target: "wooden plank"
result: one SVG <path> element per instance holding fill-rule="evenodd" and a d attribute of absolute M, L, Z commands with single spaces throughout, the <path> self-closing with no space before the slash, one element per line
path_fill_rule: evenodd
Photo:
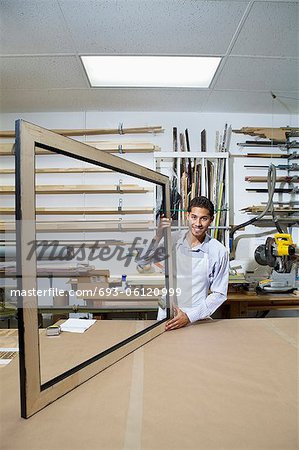
<path fill-rule="evenodd" d="M 83 239 L 79 240 L 67 240 L 59 240 L 59 245 L 70 246 L 76 248 L 83 246 L 86 248 L 100 248 L 110 246 L 128 246 L 133 244 L 133 241 L 129 242 L 130 241 L 112 240 L 114 239 L 87 240 Z M 8 240 L 4 241 L 0 240 L 0 245 L 5 248 L 12 248 L 16 246 L 15 240 Z M 1 232 L 1 227 L 0 230 Z"/>
<path fill-rule="evenodd" d="M 118 134 L 116 135 L 131 134 L 158 133 L 165 132 L 161 126 L 150 126 L 148 127 L 119 128 L 117 129 L 57 129 L 49 130 L 60 135 L 65 136 L 86 136 L 105 135 Z M 15 138 L 15 131 L 10 130 L 8 131 L 0 131 L 0 138 Z"/>
<path fill-rule="evenodd" d="M 288 188 L 276 188 L 274 189 L 274 193 L 298 193 L 298 187 L 292 187 Z M 244 189 L 248 192 L 269 193 L 268 189 L 264 188 L 246 188 L 248 189 Z"/>
<path fill-rule="evenodd" d="M 295 183 L 299 182 L 299 176 L 279 176 L 275 178 L 277 182 Z M 265 176 L 246 176 L 245 179 L 245 181 L 252 182 L 267 182 L 268 178 Z"/>
<path fill-rule="evenodd" d="M 279 128 L 261 127 L 243 127 L 240 129 L 235 129 L 231 131 L 238 134 L 243 134 L 247 135 L 256 136 L 261 138 L 265 138 L 276 141 L 285 141 L 288 139 L 289 135 L 293 136 L 297 136 L 299 132 L 299 128 L 295 127 L 283 127 Z"/>
<path fill-rule="evenodd" d="M 36 222 L 36 229 L 39 233 L 44 232 L 49 232 L 53 233 L 58 232 L 94 232 L 103 231 L 107 232 L 124 231 L 133 231 L 144 230 L 146 231 L 153 228 L 154 223 L 150 221 L 107 221 L 81 221 L 79 220 L 75 222 L 70 221 L 58 222 Z M 7 222 L 0 222 L 0 232 L 11 232 L 15 231 L 15 224 Z"/>
<path fill-rule="evenodd" d="M 94 141 L 96 142 L 91 141 L 87 141 L 83 143 L 107 152 L 114 153 L 146 153 L 159 152 L 161 147 L 148 143 L 130 142 L 124 142 Z"/>
<path fill-rule="evenodd" d="M 249 153 L 245 155 L 240 155 L 240 156 L 244 157 L 262 158 L 280 158 L 287 159 L 288 157 L 288 155 L 280 154 L 274 154 L 256 153 Z"/>
<path fill-rule="evenodd" d="M 15 154 L 15 144 L 13 143 L 0 143 L 0 155 L 3 156 L 10 156 Z"/>
<path fill-rule="evenodd" d="M 289 206 L 285 206 L 287 207 L 275 207 L 274 210 L 275 213 L 294 213 L 299 211 L 299 209 L 297 208 L 292 208 Z M 261 212 L 264 210 L 264 206 L 260 205 L 255 205 L 257 206 L 253 206 L 242 208 L 241 211 L 243 211 L 255 213 Z M 270 210 L 268 213 L 268 214 L 272 214 Z"/>
<path fill-rule="evenodd" d="M 299 148 L 299 147 L 295 142 L 291 142 L 289 143 L 286 141 L 275 141 L 275 143 L 272 141 L 263 141 L 257 140 L 259 141 L 249 141 L 237 143 L 238 146 L 246 148 L 246 147 L 261 148 L 276 148 L 282 150 L 287 150 L 295 148 Z"/>
<path fill-rule="evenodd" d="M 153 191 L 153 188 L 146 188 L 140 187 L 136 185 L 128 185 L 123 184 L 119 185 L 104 185 L 100 186 L 96 185 L 39 185 L 35 187 L 36 194 L 81 194 L 85 193 L 100 194 L 117 194 L 115 193 L 124 194 L 122 193 L 131 194 L 144 193 Z M 0 186 L 0 194 L 12 195 L 16 192 L 14 186 Z"/>
<path fill-rule="evenodd" d="M 153 208 L 147 208 L 149 209 L 135 207 L 134 209 L 127 208 L 123 208 L 119 210 L 117 208 L 113 209 L 99 208 L 95 207 L 77 208 L 76 207 L 72 208 L 68 207 L 64 208 L 53 208 L 39 207 L 35 209 L 35 215 L 99 215 L 117 215 L 140 214 L 152 214 L 154 210 Z M 7 207 L 2 207 L 0 210 L 0 214 L 7 215 L 15 215 L 15 208 Z"/>
<path fill-rule="evenodd" d="M 299 217 L 287 216 L 289 217 L 279 217 L 279 223 L 284 223 L 288 225 L 289 226 L 296 224 L 298 225 L 299 223 Z M 264 226 L 273 228 L 273 217 L 272 220 L 269 216 L 269 218 L 265 218 L 257 220 L 254 224 L 254 226 L 262 227 Z"/>
<path fill-rule="evenodd" d="M 78 168 L 39 168 L 35 169 L 35 173 L 37 174 L 54 173 L 111 173 L 111 170 L 99 167 L 92 168 L 88 167 L 84 168 L 76 167 Z M 15 169 L 13 168 L 9 168 L 11 169 L 0 169 L 0 174 L 15 174 Z"/>
<path fill-rule="evenodd" d="M 160 151 L 160 147 L 152 144 L 142 143 L 117 143 L 99 142 L 95 142 L 87 141 L 83 143 L 85 144 L 103 151 L 109 153 L 125 154 L 126 153 L 151 153 Z M 10 156 L 15 154 L 14 143 L 0 143 L 0 156 Z M 50 151 L 36 147 L 35 154 L 40 155 L 52 155 L 56 153 Z"/>

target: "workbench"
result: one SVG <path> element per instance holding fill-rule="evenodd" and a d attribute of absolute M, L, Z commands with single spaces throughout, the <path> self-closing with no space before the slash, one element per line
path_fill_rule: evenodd
<path fill-rule="evenodd" d="M 93 312 L 97 314 L 101 314 L 103 318 L 108 318 L 112 315 L 119 314 L 126 315 L 126 317 L 151 318 L 156 310 L 159 297 L 155 296 L 129 296 L 105 297 L 100 295 L 86 298 L 82 297 L 86 303 L 86 307 L 73 305 L 54 306 L 48 305 L 39 306 L 39 313 L 66 314 L 77 311 L 83 312 L 87 312 L 94 308 Z M 254 292 L 241 291 L 239 292 L 229 292 L 227 300 L 221 307 L 220 312 L 222 318 L 246 318 L 251 311 L 258 311 L 266 313 L 272 310 L 297 310 L 299 316 L 299 295 L 295 295 L 291 293 L 277 294 L 260 294 L 258 295 Z M 53 279 L 57 277 L 63 278 L 72 276 L 76 278 L 73 288 L 76 286 L 81 277 L 88 277 L 101 275 L 105 271 L 93 269 L 94 270 L 79 271 L 74 268 L 70 269 L 64 268 L 51 269 L 47 268 L 39 268 L 39 277 L 44 277 L 49 278 L 51 288 L 53 284 Z M 160 274 L 152 274 L 144 275 L 137 274 L 127 276 L 133 291 L 136 286 L 140 288 L 145 286 L 149 288 L 160 287 L 164 287 L 164 275 Z M 121 282 L 121 275 L 109 276 L 109 287 Z M 0 276 L 4 277 L 10 274 L 15 275 L 14 269 L 9 269 L 5 271 L 0 269 Z M 92 289 L 92 282 L 89 289 Z M 42 325 L 42 318 L 40 322 Z"/>
<path fill-rule="evenodd" d="M 248 292 L 233 293 L 228 293 L 228 298 L 224 305 L 224 307 L 228 307 L 226 310 L 223 308 L 223 317 L 227 314 L 227 318 L 233 318 L 248 317 L 248 313 L 251 311 L 262 311 L 266 312 L 272 310 L 298 310 L 298 316 L 299 314 L 299 296 L 291 293 L 263 294 L 257 294 L 254 292 Z"/>
<path fill-rule="evenodd" d="M 275 310 L 297 310 L 299 317 L 299 296 L 291 293 L 281 294 L 276 294 L 258 295 L 253 292 L 249 293 L 243 292 L 238 293 L 228 293 L 228 298 L 220 308 L 220 312 L 221 318 L 228 318 L 232 319 L 239 318 L 247 318 L 251 311 L 262 311 L 265 315 L 268 311 Z M 93 314 L 101 314 L 103 318 L 108 318 L 115 314 L 121 314 L 125 317 L 133 317 L 132 314 L 141 319 L 146 319 L 154 316 L 157 310 L 158 298 L 153 296 L 151 297 L 141 297 L 127 296 L 120 301 L 120 296 L 115 299 L 110 297 L 105 299 L 92 310 Z M 64 314 L 74 312 L 86 312 L 91 311 L 92 306 L 92 300 L 89 300 L 89 306 L 83 306 L 75 307 L 70 306 L 57 308 L 49 306 L 39 306 L 39 314 L 49 313 L 58 314 Z"/>
<path fill-rule="evenodd" d="M 203 321 L 175 331 L 164 333 L 63 397 L 27 420 L 20 418 L 17 357 L 0 371 L 1 405 L 1 448 L 8 450 L 65 450 L 69 449 L 108 450 L 293 450 L 298 448 L 297 398 L 298 386 L 298 334 L 299 318 L 282 318 L 278 319 L 252 319 Z M 67 336 L 64 351 L 73 350 L 82 339 L 82 335 Z M 128 327 L 132 329 L 132 322 L 120 321 L 119 328 Z M 53 361 L 48 359 L 49 371 Z M 140 320 L 133 325 L 140 328 Z M 95 327 L 93 333 L 98 334 Z"/>
<path fill-rule="evenodd" d="M 127 297 L 125 301 L 119 301 L 106 298 L 101 304 L 96 307 L 92 307 L 92 301 L 89 306 L 71 305 L 62 306 L 44 305 L 38 307 L 39 319 L 39 323 L 42 328 L 43 324 L 43 314 L 52 314 L 57 319 L 60 317 L 67 317 L 71 313 L 87 313 L 92 312 L 97 318 L 107 319 L 119 315 L 123 318 L 135 318 L 142 319 L 155 318 L 157 311 L 157 298 L 154 302 L 151 298 L 134 298 Z M 221 318 L 228 318 L 232 319 L 241 318 L 247 318 L 250 312 L 254 311 L 267 313 L 268 311 L 275 310 L 285 311 L 290 310 L 297 311 L 299 317 L 299 296 L 292 294 L 279 294 L 263 295 L 240 293 L 229 293 L 226 302 L 221 306 L 219 310 Z M 15 317 L 17 311 L 9 310 L 9 313 L 0 315 L 0 319 L 8 320 L 7 328 L 11 327 L 10 326 L 9 320 Z"/>

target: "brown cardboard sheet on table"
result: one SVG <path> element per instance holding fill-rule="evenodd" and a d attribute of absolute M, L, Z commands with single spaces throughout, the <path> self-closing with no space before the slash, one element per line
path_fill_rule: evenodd
<path fill-rule="evenodd" d="M 93 449 L 192 450 L 267 450 L 294 450 L 298 448 L 298 319 L 294 318 L 279 319 L 250 319 L 211 321 L 203 322 L 175 331 L 164 333 L 27 420 L 20 418 L 19 403 L 17 359 L 0 371 L 1 413 L 1 449 L 21 450 L 60 449 Z"/>

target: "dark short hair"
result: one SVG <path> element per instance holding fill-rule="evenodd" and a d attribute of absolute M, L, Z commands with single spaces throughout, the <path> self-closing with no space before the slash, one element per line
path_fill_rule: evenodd
<path fill-rule="evenodd" d="M 204 208 L 208 210 L 211 217 L 215 216 L 214 215 L 214 206 L 213 204 L 207 197 L 203 196 L 198 196 L 200 197 L 195 197 L 191 200 L 187 210 L 190 214 L 192 208 L 195 207 Z"/>

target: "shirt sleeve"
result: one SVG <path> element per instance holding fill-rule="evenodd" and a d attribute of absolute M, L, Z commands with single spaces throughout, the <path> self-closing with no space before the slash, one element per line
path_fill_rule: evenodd
<path fill-rule="evenodd" d="M 210 290 L 211 292 L 201 304 L 201 305 L 187 312 L 186 313 L 191 323 L 200 320 L 207 318 L 214 313 L 227 298 L 228 283 L 229 277 L 229 256 L 227 251 L 220 257 L 220 258 L 216 265 L 210 286 Z"/>

